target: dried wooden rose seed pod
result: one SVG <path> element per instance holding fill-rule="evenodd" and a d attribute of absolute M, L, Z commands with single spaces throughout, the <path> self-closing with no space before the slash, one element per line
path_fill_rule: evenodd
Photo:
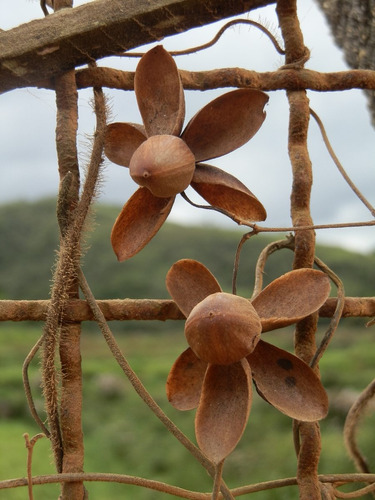
<path fill-rule="evenodd" d="M 134 88 L 143 124 L 125 123 L 112 123 L 107 126 L 105 141 L 105 154 L 113 162 L 129 168 L 131 177 L 141 188 L 125 204 L 114 226 L 111 239 L 113 248 L 120 261 L 128 259 L 140 251 L 156 234 L 169 214 L 175 197 L 190 185 L 205 200 L 240 224 L 266 219 L 266 211 L 258 199 L 239 180 L 218 168 L 200 163 L 229 153 L 240 147 L 252 138 L 261 126 L 265 118 L 264 107 L 269 97 L 257 89 L 237 89 L 216 98 L 201 109 L 189 122 L 184 130 L 185 109 L 184 92 L 179 72 L 173 58 L 160 44 L 141 57 L 134 76 Z M 151 198 L 145 193 L 142 189 L 148 189 Z"/>
<path fill-rule="evenodd" d="M 129 167 L 131 176 L 136 183 L 149 189 L 154 196 L 163 197 L 169 197 L 174 196 L 181 192 L 188 187 L 192 179 L 195 168 L 195 157 L 189 148 L 182 139 L 171 135 L 157 135 L 151 137 L 141 144 L 132 156 Z"/>
<path fill-rule="evenodd" d="M 253 351 L 259 339 L 261 332 L 261 322 L 253 306 L 247 299 L 224 292 L 219 292 L 210 295 L 195 306 L 187 318 L 185 326 L 185 335 L 190 346 L 199 358 L 209 363 L 220 365 L 225 365 L 233 363 L 245 357 Z"/>

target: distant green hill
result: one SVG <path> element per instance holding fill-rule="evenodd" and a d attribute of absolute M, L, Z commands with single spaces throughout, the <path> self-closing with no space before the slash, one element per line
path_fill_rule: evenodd
<path fill-rule="evenodd" d="M 113 223 L 119 211 L 119 206 L 98 205 L 95 209 L 95 216 L 90 224 L 92 230 L 87 233 L 85 244 L 86 252 L 83 259 L 84 271 L 97 299 L 122 297 L 143 298 L 159 298 L 168 297 L 165 287 L 165 276 L 170 266 L 177 260 L 183 258 L 194 258 L 204 263 L 215 275 L 225 290 L 230 290 L 235 252 L 239 241 L 246 228 L 227 230 L 210 227 L 184 227 L 166 223 L 157 235 L 143 251 L 128 261 L 121 263 L 117 261 L 110 244 L 110 234 Z M 58 233 L 56 225 L 54 200 L 48 199 L 31 203 L 19 202 L 0 206 L 0 299 L 24 299 L 48 298 L 51 281 L 51 269 L 54 263 L 58 246 Z M 374 277 L 371 271 L 375 269 L 375 254 L 365 256 L 337 248 L 319 247 L 316 252 L 344 281 L 347 295 L 374 295 Z M 246 296 L 252 295 L 255 262 L 261 250 L 272 239 L 262 236 L 256 236 L 246 243 L 241 254 L 238 292 Z M 271 256 L 267 265 L 265 275 L 266 282 L 291 268 L 292 252 L 285 250 Z M 273 239 L 282 239 L 282 235 L 275 235 Z"/>

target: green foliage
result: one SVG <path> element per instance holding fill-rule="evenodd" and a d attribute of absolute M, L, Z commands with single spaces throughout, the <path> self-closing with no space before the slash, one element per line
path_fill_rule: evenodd
<path fill-rule="evenodd" d="M 88 331 L 85 327 L 82 339 L 84 407 L 83 422 L 86 458 L 85 472 L 110 472 L 144 476 L 198 491 L 209 491 L 213 483 L 206 473 L 182 446 L 177 442 L 137 396 L 110 354 L 99 332 Z M 368 347 L 370 334 L 344 327 L 338 331 L 321 364 L 322 378 L 331 399 L 330 415 L 321 423 L 323 444 L 320 473 L 349 472 L 354 470 L 344 450 L 342 432 L 346 412 L 356 395 L 368 384 L 373 364 Z M 41 325 L 21 325 L 3 324 L 0 329 L 0 364 L 2 368 L 2 379 L 0 399 L 0 479 L 25 476 L 26 454 L 22 434 L 27 431 L 31 436 L 39 431 L 29 414 L 23 393 L 21 374 L 21 365 L 28 351 L 41 333 Z M 292 439 L 291 420 L 264 402 L 254 391 L 253 405 L 246 431 L 236 450 L 228 457 L 225 467 L 225 479 L 231 487 L 295 475 L 296 461 Z M 122 323 L 117 336 L 119 344 L 146 387 L 164 410 L 194 442 L 194 412 L 178 412 L 168 404 L 165 394 L 165 381 L 170 368 L 177 355 L 186 347 L 182 322 L 173 322 L 174 330 L 166 333 L 163 322 L 153 333 L 148 333 L 148 323 L 144 323 L 145 331 L 140 334 L 133 331 L 133 323 Z M 124 485 L 87 483 L 91 498 L 169 499 L 168 495 Z M 52 459 L 47 440 L 42 439 L 34 448 L 33 475 L 53 473 Z M 375 463 L 373 440 L 373 417 L 369 416 L 361 429 L 360 442 L 371 465 Z M 36 405 L 43 419 L 43 406 L 40 390 L 39 362 L 37 358 L 31 365 L 30 378 Z M 256 499 L 298 500 L 297 488 L 291 487 L 255 494 Z M 292 330 L 287 329 L 265 335 L 267 340 L 292 351 Z M 57 487 L 53 485 L 35 487 L 35 497 L 41 500 L 57 497 Z M 26 489 L 19 488 L 0 492 L 0 497 L 9 500 L 25 499 Z M 347 400 L 338 398 L 347 392 Z"/>
<path fill-rule="evenodd" d="M 97 299 L 126 297 L 135 298 L 166 298 L 165 276 L 170 266 L 177 260 L 183 258 L 192 258 L 200 261 L 212 271 L 226 291 L 230 291 L 235 252 L 241 237 L 248 229 L 243 227 L 227 230 L 211 227 L 183 227 L 166 223 L 152 241 L 137 255 L 128 261 L 118 263 L 111 247 L 110 240 L 111 228 L 120 209 L 113 206 L 99 205 L 90 225 L 94 231 L 88 232 L 84 246 L 83 269 Z M 19 202 L 0 207 L 0 230 L 4 244 L 0 245 L 0 264 L 2 272 L 0 283 L 0 298 L 13 299 L 48 298 L 52 268 L 58 243 L 54 200 L 43 200 L 33 203 Z M 339 248 L 318 247 L 317 254 L 343 279 L 347 295 L 371 296 L 373 292 L 373 279 L 368 270 L 375 268 L 375 255 L 359 255 Z M 259 254 L 266 244 L 273 240 L 283 239 L 284 235 L 276 235 L 272 238 L 258 235 L 246 242 L 241 253 L 237 290 L 239 294 L 249 297 L 252 292 L 255 264 Z M 266 283 L 292 268 L 292 251 L 283 250 L 271 256 L 266 266 L 264 277 Z"/>
<path fill-rule="evenodd" d="M 0 210 L 0 229 L 2 237 L 2 244 L 0 250 L 1 279 L 0 284 L 0 298 L 7 299 L 26 298 L 47 298 L 49 291 L 51 276 L 51 268 L 54 262 L 58 241 L 54 203 L 52 200 L 44 200 L 36 203 L 14 203 L 2 206 Z"/>

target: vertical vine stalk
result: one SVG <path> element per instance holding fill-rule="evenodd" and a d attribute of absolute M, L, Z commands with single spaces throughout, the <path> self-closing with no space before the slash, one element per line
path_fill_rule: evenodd
<path fill-rule="evenodd" d="M 310 199 L 312 184 L 312 168 L 307 147 L 307 135 L 310 114 L 309 103 L 305 90 L 286 91 L 290 110 L 289 126 L 288 149 L 293 175 L 293 182 L 291 196 L 291 215 L 294 226 L 308 226 L 313 224 L 310 212 Z M 296 432 L 299 436 L 297 476 L 301 500 L 316 500 L 321 499 L 320 486 L 318 478 L 318 465 L 321 448 L 320 430 L 317 422 L 308 423 L 304 422 L 296 422 L 295 427 Z M 284 68 L 303 68 L 304 63 L 308 60 L 309 52 L 305 46 L 297 14 L 296 0 L 278 0 L 276 9 L 285 45 L 286 60 Z M 316 350 L 316 344 L 315 337 L 318 315 L 314 314 L 301 321 L 296 325 L 295 336 L 295 346 L 296 354 L 309 364 Z M 295 240 L 294 269 L 305 267 L 310 268 L 314 264 L 315 244 L 315 234 L 313 230 L 296 231 Z"/>
<path fill-rule="evenodd" d="M 72 69 L 55 79 L 55 86 L 57 113 L 56 134 L 56 146 L 60 178 L 59 209 L 60 220 L 65 217 L 64 224 L 60 223 L 61 235 L 61 245 L 65 259 L 59 260 L 63 265 L 59 268 L 61 280 L 65 278 L 65 295 L 60 303 L 63 309 L 65 299 L 79 298 L 79 289 L 76 277 L 76 271 L 80 258 L 80 235 L 70 231 L 79 199 L 80 178 L 77 147 L 78 111 L 78 94 L 75 79 L 75 73 Z M 61 473 L 83 472 L 84 456 L 84 450 L 82 426 L 82 377 L 80 343 L 81 329 L 81 324 L 77 322 L 68 323 L 60 322 L 59 329 L 58 347 L 60 363 L 61 384 L 60 391 L 59 412 L 62 454 Z M 64 482 L 61 487 L 61 500 L 76 499 L 84 499 L 84 487 L 82 482 Z M 58 0 L 53 3 L 55 11 L 71 7 L 74 1 L 64 0 Z M 59 294 L 58 280 L 55 284 L 54 289 Z M 69 182 L 63 182 L 68 174 Z"/>
<path fill-rule="evenodd" d="M 60 181 L 58 208 L 61 217 L 64 211 L 64 221 L 62 225 L 59 254 L 55 269 L 51 294 L 51 300 L 44 327 L 42 368 L 43 374 L 43 385 L 50 436 L 55 458 L 56 467 L 58 472 L 63 472 L 63 457 L 64 449 L 60 415 L 65 413 L 59 410 L 59 378 L 56 368 L 56 355 L 60 342 L 62 330 L 62 317 L 65 304 L 68 299 L 77 297 L 77 289 L 74 285 L 75 263 L 79 255 L 77 238 L 73 238 L 69 226 L 71 222 L 71 216 L 78 202 L 79 184 L 79 173 L 76 147 L 77 115 L 77 91 L 73 81 L 74 73 L 70 72 L 59 77 L 55 82 L 56 90 L 57 119 L 56 132 L 56 146 L 58 158 Z M 66 390 L 66 384 L 72 381 L 68 366 L 61 366 L 61 372 L 63 380 L 62 398 L 69 394 Z M 63 346 L 68 345 L 69 329 L 65 324 Z M 63 364 L 68 360 L 64 355 L 64 350 L 60 349 Z M 75 336 L 80 335 L 75 324 L 74 331 Z M 70 355 L 74 354 L 73 350 Z"/>
<path fill-rule="evenodd" d="M 51 440 L 58 472 L 75 473 L 83 471 L 84 455 L 82 424 L 82 377 L 80 343 L 81 326 L 79 322 L 62 322 L 63 315 L 67 300 L 79 297 L 77 273 L 80 264 L 81 250 L 81 237 L 88 210 L 94 196 L 104 144 L 104 134 L 106 122 L 104 98 L 100 89 L 94 89 L 95 107 L 97 126 L 90 163 L 81 199 L 79 198 L 80 178 L 77 149 L 78 97 L 74 69 L 56 78 L 55 85 L 57 113 L 56 136 L 56 146 L 60 179 L 60 187 L 57 206 L 57 212 L 61 235 L 59 256 L 57 261 L 51 295 L 51 301 L 45 324 L 43 339 L 43 386 Z M 85 491 L 82 482 L 63 482 L 61 489 L 61 500 L 76 499 L 84 499 Z M 54 3 L 55 10 L 65 7 L 71 7 L 73 3 L 62 0 Z M 60 373 L 55 369 L 57 349 L 59 353 Z"/>
<path fill-rule="evenodd" d="M 67 392 L 65 401 L 61 397 L 61 412 L 65 411 L 66 420 L 61 422 L 63 430 L 66 434 L 66 438 L 70 440 L 64 448 L 64 456 L 66 460 L 63 464 L 63 472 L 82 472 L 84 456 L 82 426 L 81 422 L 82 410 L 82 379 L 80 345 L 80 332 L 73 327 L 70 331 L 72 338 L 67 338 L 67 343 L 60 342 L 60 358 L 63 371 L 63 364 L 62 351 L 65 356 L 65 360 L 70 376 L 70 380 L 64 380 L 66 372 L 62 371 L 63 383 Z M 73 213 L 72 221 L 67 232 L 67 236 L 75 263 L 74 268 L 74 281 L 78 284 L 78 276 L 80 267 L 79 258 L 81 254 L 80 249 L 80 243 L 87 215 L 96 192 L 103 152 L 106 121 L 106 108 L 104 95 L 101 89 L 94 88 L 94 101 L 96 120 L 96 128 L 90 161 L 81 197 L 77 206 Z M 74 498 L 84 498 L 86 493 L 82 483 L 65 482 L 62 489 L 62 500 Z M 74 428 L 70 419 L 75 419 Z M 63 232 L 63 221 L 59 220 Z M 77 496 L 73 496 L 72 490 L 76 492 Z M 74 399 L 74 395 L 78 397 L 78 402 Z M 71 328 L 72 324 L 67 326 Z"/>
<path fill-rule="evenodd" d="M 79 324 L 73 323 L 60 325 L 66 303 L 71 297 L 71 285 L 76 283 L 80 257 L 80 242 L 85 220 L 95 192 L 102 158 L 106 121 L 105 101 L 101 89 L 94 89 L 95 112 L 97 124 L 90 162 L 81 198 L 76 204 L 75 208 L 71 210 L 71 188 L 75 181 L 73 172 L 67 171 L 61 182 L 57 211 L 61 234 L 60 252 L 56 267 L 50 305 L 44 331 L 43 379 L 44 391 L 52 444 L 54 451 L 58 472 L 82 472 L 84 455 L 81 419 L 82 409 L 82 383 Z M 62 499 L 83 498 L 85 493 L 81 482 L 65 482 L 62 486 Z M 54 365 L 57 346 L 59 341 L 62 379 L 61 400 L 57 398 L 58 391 L 56 370 Z M 57 336 L 63 326 L 65 335 Z M 61 169 L 59 174 L 65 173 Z"/>

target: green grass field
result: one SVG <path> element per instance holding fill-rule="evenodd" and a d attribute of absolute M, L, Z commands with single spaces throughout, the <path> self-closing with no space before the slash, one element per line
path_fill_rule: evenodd
<path fill-rule="evenodd" d="M 180 444 L 170 434 L 139 398 L 111 356 L 101 335 L 94 327 L 83 331 L 82 343 L 83 389 L 84 394 L 83 423 L 85 439 L 85 472 L 111 472 L 142 476 L 198 491 L 210 491 L 212 484 L 210 477 Z M 355 471 L 345 451 L 342 439 L 342 430 L 347 409 L 353 399 L 373 378 L 374 366 L 373 331 L 343 323 L 328 349 L 321 363 L 322 380 L 330 396 L 331 406 L 329 415 L 321 424 L 323 448 L 320 466 L 320 473 L 339 473 Z M 22 387 L 21 367 L 24 358 L 41 333 L 42 326 L 38 324 L 19 325 L 6 323 L 0 325 L 0 480 L 26 476 L 26 450 L 22 435 L 27 432 L 31 436 L 40 431 L 29 414 Z M 296 462 L 291 429 L 291 420 L 267 404 L 255 393 L 253 406 L 246 431 L 238 447 L 226 461 L 224 477 L 230 487 L 285 477 L 295 476 Z M 178 412 L 169 405 L 165 396 L 165 380 L 175 358 L 185 347 L 183 323 L 141 324 L 143 329 L 131 323 L 114 326 L 120 346 L 140 378 L 162 408 L 190 438 L 194 440 L 194 412 Z M 131 486 L 106 483 L 88 483 L 90 499 L 126 498 L 139 499 L 168 499 L 172 496 Z M 34 448 L 33 475 L 53 473 L 52 459 L 48 439 L 41 439 Z M 360 442 L 370 462 L 375 468 L 374 413 L 364 419 L 360 434 Z M 294 487 L 253 494 L 253 499 L 298 499 L 298 493 Z M 30 378 L 37 408 L 43 413 L 43 404 L 40 391 L 39 357 L 32 364 Z M 293 349 L 292 331 L 287 330 L 265 335 L 265 339 L 289 350 Z M 35 486 L 35 499 L 44 500 L 58 497 L 58 485 Z M 26 487 L 12 490 L 0 490 L 0 499 L 19 500 L 28 498 Z"/>

